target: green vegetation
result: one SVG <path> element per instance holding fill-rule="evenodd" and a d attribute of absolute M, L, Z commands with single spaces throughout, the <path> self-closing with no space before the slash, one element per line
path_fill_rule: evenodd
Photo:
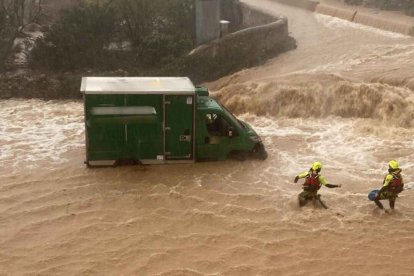
<path fill-rule="evenodd" d="M 82 4 L 64 12 L 62 19 L 53 26 L 45 35 L 44 39 L 38 39 L 35 47 L 32 52 L 32 66 L 37 68 L 67 71 L 86 68 L 90 68 L 95 69 L 104 66 L 110 66 L 113 57 L 105 52 L 105 47 L 108 46 L 115 32 L 115 27 L 116 19 L 114 10 L 110 5 L 88 4 Z"/>
<path fill-rule="evenodd" d="M 97 1 L 87 1 L 64 12 L 59 21 L 50 28 L 42 39 L 38 41 L 31 55 L 31 66 L 36 69 L 48 69 L 60 71 L 87 70 L 101 71 L 106 70 L 113 70 L 118 68 L 129 69 L 134 71 L 157 67 L 163 62 L 172 60 L 184 54 L 194 47 L 194 17 L 194 6 L 192 0 L 127 0 Z M 119 45 L 129 45 L 128 49 L 120 49 Z"/>
<path fill-rule="evenodd" d="M 30 69 L 21 74 L 17 74 L 1 71 L 5 59 L 0 62 L 0 98 L 18 97 L 53 98 L 77 98 L 81 96 L 79 89 L 81 77 L 86 75 L 107 76 L 188 76 L 196 83 L 213 80 L 241 69 L 259 64 L 268 59 L 296 47 L 296 41 L 288 36 L 285 23 L 281 21 L 270 28 L 259 29 L 234 36 L 228 36 L 207 46 L 195 47 L 195 0 L 68 0 L 57 6 L 58 2 L 49 1 L 49 6 L 41 6 L 42 0 L 0 0 L 0 4 L 4 2 L 24 4 L 22 10 L 31 12 L 24 16 L 25 24 L 19 23 L 11 24 L 9 10 L 0 8 L 0 58 L 3 50 L 6 58 L 13 47 L 3 48 L 5 38 L 12 47 L 16 37 L 16 30 L 5 26 L 17 26 L 17 32 L 30 38 L 30 34 L 24 34 L 22 27 L 29 22 L 34 22 L 33 27 L 43 30 L 43 36 L 37 38 L 34 47 L 30 48 L 33 44 L 29 41 L 23 50 L 31 49 L 28 58 Z M 228 7 L 236 22 L 241 23 L 242 15 L 238 8 L 239 0 L 223 0 L 222 4 Z M 56 9 L 66 7 L 59 16 L 56 16 Z M 42 7 L 46 8 L 43 15 L 39 17 L 28 15 L 41 15 Z M 242 25 L 233 25 L 234 31 Z M 6 34 L 10 30 L 15 30 L 11 35 Z"/>

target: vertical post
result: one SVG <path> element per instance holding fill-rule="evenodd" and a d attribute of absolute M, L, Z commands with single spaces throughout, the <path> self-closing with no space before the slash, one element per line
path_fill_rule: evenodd
<path fill-rule="evenodd" d="M 227 33 L 228 35 L 229 29 L 229 24 L 230 22 L 226 20 L 220 20 L 220 37 L 222 37 L 226 35 Z"/>
<path fill-rule="evenodd" d="M 203 44 L 207 42 L 211 41 L 220 37 L 220 0 L 196 0 L 196 10 L 195 8 L 196 16 L 196 37 L 197 45 Z"/>

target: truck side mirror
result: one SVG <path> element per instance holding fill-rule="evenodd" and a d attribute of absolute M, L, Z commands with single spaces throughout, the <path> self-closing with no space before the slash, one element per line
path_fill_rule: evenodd
<path fill-rule="evenodd" d="M 229 126 L 227 130 L 227 134 L 230 138 L 231 137 L 233 136 L 234 128 L 231 126 Z"/>

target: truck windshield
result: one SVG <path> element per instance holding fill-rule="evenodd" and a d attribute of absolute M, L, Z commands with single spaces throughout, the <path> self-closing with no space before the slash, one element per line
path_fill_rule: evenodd
<path fill-rule="evenodd" d="M 222 108 L 224 112 L 229 118 L 230 119 L 231 119 L 234 124 L 242 128 L 246 128 L 246 127 L 243 122 L 238 119 L 235 115 L 224 106 L 220 104 L 219 104 Z"/>

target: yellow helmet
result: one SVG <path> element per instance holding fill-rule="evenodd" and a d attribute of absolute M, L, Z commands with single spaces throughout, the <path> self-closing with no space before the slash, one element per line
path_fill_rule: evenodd
<path fill-rule="evenodd" d="M 311 169 L 314 171 L 320 171 L 322 169 L 322 165 L 321 163 L 316 161 L 316 162 L 313 163 Z"/>
<path fill-rule="evenodd" d="M 395 160 L 391 160 L 390 162 L 389 160 L 388 166 L 389 164 L 389 168 L 394 169 L 394 170 L 399 168 L 399 165 L 397 161 Z"/>

